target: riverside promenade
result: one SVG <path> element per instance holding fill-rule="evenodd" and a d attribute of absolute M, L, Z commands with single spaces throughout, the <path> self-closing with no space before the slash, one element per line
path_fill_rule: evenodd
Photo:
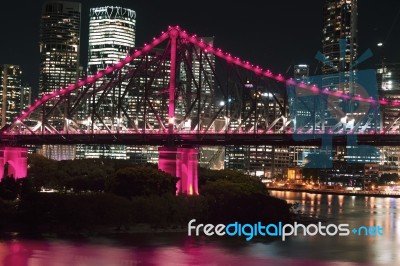
<path fill-rule="evenodd" d="M 361 190 L 354 191 L 348 190 L 328 189 L 310 188 L 312 189 L 304 188 L 285 187 L 271 186 L 267 186 L 268 191 L 269 190 L 283 191 L 304 192 L 318 194 L 330 194 L 339 195 L 358 196 L 381 197 L 385 197 L 400 198 L 400 191 L 389 191 L 367 190 L 369 191 Z"/>

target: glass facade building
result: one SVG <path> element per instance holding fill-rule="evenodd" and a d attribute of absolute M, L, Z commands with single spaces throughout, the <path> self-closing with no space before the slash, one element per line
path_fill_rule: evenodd
<path fill-rule="evenodd" d="M 127 56 L 132 48 L 135 47 L 135 42 L 136 12 L 130 9 L 121 7 L 108 6 L 104 7 L 90 8 L 89 35 L 88 64 L 88 72 L 90 75 L 94 74 L 98 71 L 103 70 L 108 66 L 116 63 Z"/>
<path fill-rule="evenodd" d="M 39 42 L 40 60 L 39 87 L 39 94 L 45 94 L 77 82 L 79 75 L 80 43 L 81 17 L 81 4 L 77 2 L 61 1 L 48 1 L 43 4 L 40 25 L 40 38 Z M 38 151 L 49 158 L 58 160 L 63 159 L 74 159 L 76 146 L 71 145 L 44 145 Z M 48 119 L 52 126 L 59 130 L 63 129 L 65 122 L 62 108 L 58 107 L 58 114 Z M 50 110 L 53 107 L 49 104 L 45 107 Z M 71 93 L 71 98 L 76 94 Z"/>
<path fill-rule="evenodd" d="M 80 33 L 81 17 L 81 4 L 76 2 L 58 1 L 46 2 L 43 6 L 40 27 L 40 62 L 39 93 L 47 93 L 76 82 L 78 78 L 79 62 Z"/>
<path fill-rule="evenodd" d="M 357 70 L 358 42 L 358 31 L 357 27 L 358 21 L 358 5 L 357 0 L 325 0 L 324 4 L 323 21 L 322 50 L 323 60 L 321 84 L 322 88 L 345 93 L 351 95 L 365 94 L 366 90 L 370 96 L 377 97 L 377 92 L 372 81 L 368 80 L 375 77 L 367 76 L 366 72 Z M 342 98 L 331 97 L 325 100 L 322 100 L 323 104 L 321 109 L 319 123 L 323 132 L 329 131 L 343 133 L 347 133 L 353 130 L 358 130 L 363 132 L 376 131 L 379 123 L 374 110 L 367 107 L 361 106 L 356 102 L 352 101 L 345 102 Z M 374 163 L 379 161 L 379 154 L 376 150 L 366 151 L 360 146 L 348 146 L 346 147 L 337 147 L 332 150 L 332 156 L 334 161 L 344 161 L 358 163 Z"/>
<path fill-rule="evenodd" d="M 340 72 L 347 72 L 353 70 L 353 65 L 355 61 L 357 54 L 357 0 L 325 0 L 323 16 L 323 27 L 322 52 L 326 59 L 326 64 L 323 65 L 322 70 L 322 74 L 334 74 Z M 337 86 L 342 82 L 340 75 L 329 75 L 324 81 L 324 85 L 334 89 L 334 88 L 339 89 Z"/>
<path fill-rule="evenodd" d="M 288 146 L 250 145 L 246 146 L 226 146 L 225 151 L 225 169 L 239 170 L 245 173 L 262 178 L 268 178 L 285 177 L 287 174 L 287 169 L 290 164 L 290 152 Z M 281 115 L 281 110 L 280 106 L 272 95 L 273 94 L 265 93 L 260 95 L 263 97 L 263 102 L 257 102 L 257 108 L 259 111 L 259 115 L 265 119 L 266 123 L 272 125 L 277 116 Z M 271 129 L 273 131 L 279 131 L 283 126 L 282 120 L 278 120 Z M 284 98 L 281 94 L 275 93 L 275 97 L 283 107 Z M 259 92 L 263 90 L 263 88 L 258 88 Z M 246 106 L 247 110 L 249 110 L 250 106 Z"/>
<path fill-rule="evenodd" d="M 109 66 L 116 64 L 127 56 L 135 45 L 136 23 L 136 12 L 131 9 L 121 7 L 107 6 L 101 7 L 91 8 L 89 12 L 89 38 L 87 75 L 93 75 Z M 128 159 L 125 145 L 78 145 L 77 150 L 77 158 L 101 158 Z M 109 128 L 114 128 L 114 124 L 116 120 L 112 119 L 113 115 L 113 107 L 118 101 L 118 96 L 109 97 L 101 103 L 99 112 L 102 118 Z M 122 74 L 127 73 L 128 65 L 122 69 Z M 126 89 L 127 85 L 127 81 L 122 82 L 122 88 Z M 96 101 L 100 98 L 101 94 L 96 94 Z M 104 80 L 97 81 L 99 86 Z M 129 100 L 130 96 L 125 97 Z"/>
<path fill-rule="evenodd" d="M 382 62 L 377 68 L 377 76 L 379 93 L 381 98 L 384 98 L 390 101 L 400 101 L 400 63 L 394 63 Z M 384 147 L 380 147 L 381 154 L 380 167 L 380 173 L 397 174 L 400 172 L 400 147 L 392 146 L 386 146 Z M 385 132 L 398 131 L 400 124 L 400 107 L 396 105 L 381 105 L 381 124 L 382 128 Z"/>
<path fill-rule="evenodd" d="M 24 95 L 24 90 L 21 84 L 21 76 L 22 72 L 19 65 L 12 65 L 6 64 L 1 66 L 1 70 L 0 97 L 1 98 L 0 105 L 1 115 L 0 119 L 1 123 L 1 127 L 11 123 L 14 121 L 15 116 L 19 114 L 24 106 L 22 95 Z"/>
<path fill-rule="evenodd" d="M 296 87 L 288 93 L 289 101 L 290 118 L 293 122 L 293 130 L 295 131 L 299 130 L 303 131 L 305 129 L 303 127 L 308 125 L 308 123 L 314 123 L 316 119 L 310 119 L 313 115 L 315 103 L 314 95 L 311 95 L 303 90 Z M 291 146 L 290 149 L 290 165 L 293 167 L 302 167 L 306 164 L 308 155 L 314 153 L 318 150 L 318 147 L 306 146 Z M 293 78 L 297 83 L 302 82 L 306 84 L 310 84 L 310 78 L 309 73 L 310 69 L 309 65 L 305 64 L 298 64 L 293 66 Z M 307 128 L 312 128 L 312 126 L 308 126 Z"/>
<path fill-rule="evenodd" d="M 323 23 L 322 50 L 323 58 L 319 59 L 324 63 L 321 69 L 322 74 L 320 87 L 326 88 L 332 91 L 339 91 L 351 94 L 357 93 L 357 87 L 354 85 L 357 79 L 354 65 L 357 55 L 357 0 L 325 0 L 323 12 Z M 344 116 L 335 109 L 342 104 L 341 100 L 331 98 L 320 111 L 320 118 L 321 122 L 320 127 L 323 131 L 335 128 Z M 352 113 L 352 106 L 343 112 Z M 349 114 L 350 121 L 354 114 Z"/>

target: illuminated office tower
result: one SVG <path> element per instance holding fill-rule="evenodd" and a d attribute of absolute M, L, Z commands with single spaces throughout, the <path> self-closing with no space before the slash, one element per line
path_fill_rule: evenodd
<path fill-rule="evenodd" d="M 281 177 L 285 178 L 287 174 L 287 169 L 290 164 L 290 157 L 289 146 L 275 146 L 262 145 L 258 146 L 249 146 L 248 157 L 249 163 L 248 174 L 263 178 L 272 178 Z M 260 96 L 264 98 L 264 106 L 258 101 L 258 109 L 261 116 L 271 125 L 276 118 L 281 112 L 280 106 L 284 106 L 284 94 L 275 93 L 276 100 L 271 93 L 264 93 Z M 284 126 L 282 120 L 278 121 L 271 130 L 277 132 Z M 279 101 L 279 105 L 277 101 Z"/>
<path fill-rule="evenodd" d="M 136 11 L 127 8 L 110 6 L 91 8 L 89 14 L 89 36 L 88 59 L 88 75 L 92 75 L 113 65 L 125 58 L 135 46 L 136 22 Z M 119 159 L 127 159 L 126 146 L 122 145 L 78 145 L 77 158 L 97 158 L 101 157 Z M 115 124 L 113 117 L 113 107 L 118 101 L 118 96 L 107 98 L 107 101 L 103 100 L 99 112 L 105 124 L 110 128 L 114 128 Z M 123 82 L 121 87 L 125 90 L 127 86 L 127 82 Z M 122 74 L 126 73 L 128 67 L 126 65 L 122 70 Z M 99 100 L 101 94 L 96 94 L 96 100 Z M 96 82 L 101 85 L 102 80 Z"/>
<path fill-rule="evenodd" d="M 307 91 L 296 87 L 289 89 L 288 94 L 289 108 L 290 118 L 293 122 L 293 130 L 307 130 L 313 128 L 312 122 L 313 124 L 316 120 L 310 118 L 313 114 L 315 101 L 315 97 Z M 293 79 L 298 83 L 302 83 L 309 84 L 309 65 L 305 64 L 299 64 L 293 66 Z"/>
<path fill-rule="evenodd" d="M 116 63 L 125 58 L 133 47 L 135 47 L 135 40 L 136 12 L 130 9 L 121 7 L 106 6 L 104 7 L 91 8 L 89 16 L 89 40 L 88 63 L 88 72 L 90 75 L 94 74 L 98 71 L 103 70 L 108 66 Z"/>
<path fill-rule="evenodd" d="M 385 63 L 377 67 L 377 73 L 379 92 L 380 96 L 388 100 L 393 101 L 398 101 L 400 98 L 400 63 Z M 382 116 L 381 114 L 382 123 L 382 127 L 385 131 L 397 129 L 400 126 L 399 121 L 400 107 L 396 105 L 382 105 L 381 108 Z"/>
<path fill-rule="evenodd" d="M 373 97 L 377 97 L 377 93 L 372 82 L 365 84 L 365 79 L 361 80 L 360 71 L 356 72 L 358 51 L 357 27 L 358 14 L 357 7 L 357 0 L 325 0 L 324 4 L 323 21 L 322 50 L 323 58 L 318 58 L 325 63 L 322 67 L 322 77 L 321 86 L 330 90 L 345 93 L 350 95 L 365 94 L 365 89 Z M 357 102 L 351 101 L 346 101 L 341 98 L 332 97 L 327 100 L 323 100 L 321 96 L 322 105 L 317 115 L 319 128 L 324 132 L 330 131 L 341 133 L 348 133 L 354 130 L 361 130 L 364 132 L 374 131 L 378 130 L 379 122 L 377 118 L 378 114 L 373 110 L 361 110 Z M 370 152 L 362 151 L 362 147 L 357 146 L 335 147 L 332 157 L 334 161 L 360 162 L 366 162 L 371 163 L 375 162 L 379 155 L 371 150 Z M 361 86 L 357 85 L 359 83 L 363 84 Z"/>
<path fill-rule="evenodd" d="M 379 67 L 378 65 L 377 73 L 379 93 L 381 98 L 384 98 L 390 101 L 400 101 L 400 63 L 393 63 L 383 62 Z M 381 154 L 380 167 L 380 173 L 398 174 L 400 170 L 400 147 L 394 146 L 386 146 L 384 147 L 380 147 Z M 381 121 L 382 129 L 386 132 L 392 132 L 390 131 L 398 132 L 400 125 L 400 107 L 396 105 L 381 105 Z"/>
<path fill-rule="evenodd" d="M 40 38 L 39 42 L 40 54 L 39 93 L 39 95 L 49 93 L 60 88 L 77 82 L 79 74 L 80 37 L 81 19 L 81 4 L 77 2 L 61 1 L 48 1 L 43 4 L 40 25 Z M 75 146 L 71 145 L 43 145 L 38 152 L 52 159 L 75 159 Z M 58 130 L 63 130 L 65 125 L 65 115 L 62 107 L 57 107 L 57 113 L 48 119 L 54 128 Z M 52 108 L 52 104 L 48 104 L 46 108 Z M 71 98 L 76 94 L 72 93 Z"/>
<path fill-rule="evenodd" d="M 21 78 L 22 72 L 19 65 L 12 65 L 6 64 L 1 66 L 0 75 L 0 110 L 1 114 L 0 119 L 1 127 L 14 122 L 15 117 L 19 114 L 31 104 L 31 98 L 32 88 L 27 85 L 21 85 Z M 36 149 L 36 147 L 31 146 L 27 148 L 29 153 Z"/>
<path fill-rule="evenodd" d="M 357 93 L 357 89 L 353 84 L 357 80 L 354 63 L 357 56 L 357 0 L 325 0 L 324 4 L 323 15 L 322 53 L 325 58 L 318 58 L 324 63 L 322 67 L 322 79 L 321 84 L 322 88 L 326 88 L 332 91 L 339 91 L 351 94 Z M 342 113 L 337 111 L 335 107 L 341 106 L 341 99 L 329 99 L 329 103 L 325 103 L 326 106 L 321 106 L 321 111 L 316 115 L 320 117 L 320 124 L 319 129 L 325 131 L 336 127 L 343 117 Z M 351 114 L 353 108 L 349 106 L 344 112 L 349 114 L 348 120 L 358 119 Z"/>
<path fill-rule="evenodd" d="M 248 174 L 262 178 L 286 177 L 287 173 L 287 169 L 290 165 L 290 154 L 288 146 L 251 145 L 243 146 L 226 146 L 225 151 L 225 169 L 239 170 Z M 270 125 L 272 125 L 277 116 L 280 116 L 281 112 L 280 106 L 283 106 L 284 97 L 278 93 L 275 94 L 276 100 L 271 93 L 264 93 L 260 95 L 264 100 L 257 103 L 260 117 Z M 270 129 L 273 131 L 279 131 L 283 126 L 282 120 L 280 120 Z M 249 110 L 250 106 L 248 104 L 245 108 Z M 259 87 L 258 91 L 263 91 L 263 89 Z M 278 100 L 280 104 L 276 101 Z"/>
<path fill-rule="evenodd" d="M 22 105 L 21 93 L 23 89 L 21 83 L 21 71 L 19 65 L 10 65 L 6 64 L 1 66 L 1 74 L 0 95 L 1 100 L 0 104 L 1 114 L 1 127 L 2 127 L 13 122 L 16 115 L 20 113 Z"/>
<path fill-rule="evenodd" d="M 296 64 L 298 65 L 294 65 L 293 70 L 294 68 L 294 74 L 293 76 L 296 81 L 297 82 L 301 82 L 308 83 L 309 77 L 309 65 L 305 64 Z"/>
<path fill-rule="evenodd" d="M 324 6 L 323 21 L 322 54 L 326 57 L 326 62 L 329 64 L 324 64 L 322 68 L 322 74 L 335 74 L 341 72 L 348 72 L 354 69 L 353 65 L 357 55 L 357 0 L 325 0 Z M 350 88 L 339 88 L 340 83 L 346 81 L 341 79 L 348 77 L 342 77 L 339 75 L 329 75 L 324 80 L 324 85 L 331 89 L 342 90 Z"/>
<path fill-rule="evenodd" d="M 316 103 L 315 97 L 307 91 L 297 88 L 293 88 L 294 91 L 289 91 L 288 96 L 290 114 L 290 118 L 293 122 L 293 130 L 296 132 L 308 132 L 312 133 L 313 127 L 312 123 L 315 123 L 315 119 L 311 119 L 313 116 L 314 106 Z M 302 167 L 305 165 L 307 156 L 315 152 L 319 147 L 305 146 L 290 146 L 290 165 L 293 167 Z M 305 64 L 298 64 L 293 66 L 293 78 L 298 83 L 310 84 L 309 65 Z"/>
<path fill-rule="evenodd" d="M 81 18 L 81 4 L 76 2 L 58 1 L 50 1 L 43 4 L 40 28 L 40 66 L 39 89 L 39 93 L 47 93 L 76 82 L 78 77 L 79 63 L 80 32 Z"/>
<path fill-rule="evenodd" d="M 30 106 L 31 105 L 32 97 L 32 88 L 30 85 L 24 84 L 23 84 L 21 88 L 21 110 L 23 110 Z"/>

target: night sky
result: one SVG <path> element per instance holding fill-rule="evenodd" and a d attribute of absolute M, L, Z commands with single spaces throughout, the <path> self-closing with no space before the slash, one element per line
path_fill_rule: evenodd
<path fill-rule="evenodd" d="M 170 25 L 179 25 L 190 33 L 195 33 L 199 36 L 215 36 L 215 46 L 240 58 L 269 69 L 274 72 L 287 73 L 289 66 L 300 63 L 306 63 L 311 65 L 311 74 L 316 70 L 317 62 L 314 58 L 317 51 L 321 49 L 323 0 L 310 0 L 306 1 L 292 0 L 270 1 L 248 0 L 226 4 L 221 1 L 183 1 L 149 0 L 145 1 L 111 0 L 82 0 L 81 64 L 86 67 L 87 55 L 88 12 L 91 7 L 111 5 L 129 7 L 136 11 L 137 32 L 136 45 L 141 46 L 146 42 L 150 41 L 154 35 L 158 35 Z M 22 68 L 24 82 L 32 85 L 37 92 L 39 67 L 39 27 L 42 3 L 46 0 L 22 1 L 7 1 L 2 2 L 0 56 L 0 64 L 19 64 Z M 383 53 L 389 62 L 400 62 L 400 0 L 386 0 L 374 1 L 362 0 L 358 2 L 359 23 L 358 27 L 359 35 L 359 55 L 370 47 L 375 55 L 381 53 L 376 46 L 377 42 L 384 42 L 384 48 Z M 366 68 L 378 62 L 380 56 L 376 56 L 359 67 Z"/>

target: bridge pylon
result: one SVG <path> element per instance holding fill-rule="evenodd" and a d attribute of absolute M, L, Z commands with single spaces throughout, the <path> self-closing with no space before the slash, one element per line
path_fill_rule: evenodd
<path fill-rule="evenodd" d="M 27 176 L 27 148 L 17 147 L 0 147 L 0 181 L 3 177 L 7 176 L 17 178 L 23 178 Z"/>
<path fill-rule="evenodd" d="M 164 147 L 159 147 L 158 149 L 159 155 L 158 168 L 163 171 L 179 178 L 177 185 L 176 194 L 198 195 L 198 150 L 193 147 L 182 147 L 166 146 Z"/>

